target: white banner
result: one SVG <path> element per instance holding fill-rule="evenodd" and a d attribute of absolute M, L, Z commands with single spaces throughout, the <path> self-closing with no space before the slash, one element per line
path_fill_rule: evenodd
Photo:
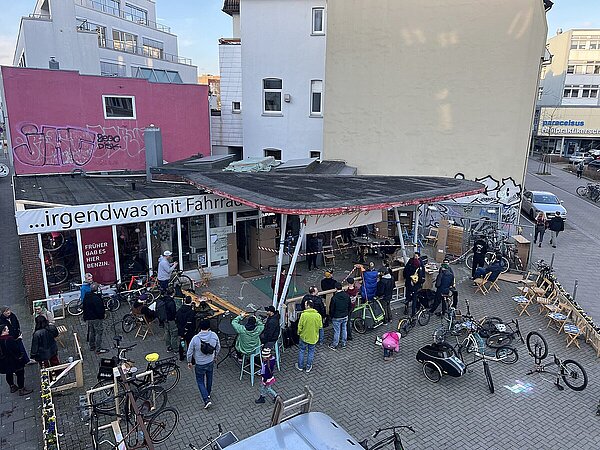
<path fill-rule="evenodd" d="M 225 212 L 252 210 L 248 206 L 226 198 L 210 194 L 201 195 L 143 200 L 50 208 L 39 208 L 16 212 L 16 218 L 18 233 L 20 235 L 99 227 L 120 224 L 142 222 Z"/>
<path fill-rule="evenodd" d="M 377 223 L 383 220 L 382 210 L 373 210 L 371 211 L 356 211 L 348 213 L 338 214 L 312 215 L 308 215 L 304 216 L 306 221 L 306 233 L 313 233 L 339 230 Z"/>

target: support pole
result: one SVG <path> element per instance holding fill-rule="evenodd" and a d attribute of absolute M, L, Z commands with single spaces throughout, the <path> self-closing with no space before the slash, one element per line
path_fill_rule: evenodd
<path fill-rule="evenodd" d="M 283 257 L 285 242 L 286 231 L 287 221 L 287 216 L 285 213 L 281 218 L 280 242 L 278 255 L 276 277 L 273 296 L 272 304 L 275 308 L 277 306 L 277 302 L 282 265 L 283 261 Z"/>
<path fill-rule="evenodd" d="M 420 210 L 420 206 L 416 206 L 415 209 L 414 225 L 413 230 L 413 242 L 415 251 L 421 251 L 418 247 L 419 224 Z"/>
<path fill-rule="evenodd" d="M 306 227 L 306 220 L 302 220 L 299 235 L 290 264 L 283 289 L 280 297 L 281 301 L 276 305 L 274 305 L 278 311 L 283 304 L 284 304 L 284 300 L 288 290 L 295 267 L 301 246 L 305 235 Z"/>
<path fill-rule="evenodd" d="M 402 254 L 404 262 L 405 264 L 408 260 L 405 244 L 403 237 L 401 225 L 399 218 L 399 213 L 397 207 L 395 207 L 394 210 L 396 225 L 401 247 Z"/>

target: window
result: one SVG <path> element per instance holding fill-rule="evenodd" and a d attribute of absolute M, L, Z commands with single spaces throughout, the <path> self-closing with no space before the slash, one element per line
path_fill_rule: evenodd
<path fill-rule="evenodd" d="M 106 119 L 136 119 L 135 102 L 135 97 L 131 96 L 103 96 L 104 115 Z"/>
<path fill-rule="evenodd" d="M 541 100 L 543 95 L 543 92 L 544 88 L 540 86 L 539 88 L 538 86 L 538 100 Z"/>
<path fill-rule="evenodd" d="M 585 86 L 582 90 L 582 98 L 597 98 L 598 96 L 598 87 L 599 86 L 596 85 L 592 86 Z"/>
<path fill-rule="evenodd" d="M 589 49 L 592 50 L 600 49 L 600 41 L 596 41 L 592 40 L 594 41 L 590 41 L 590 44 Z"/>
<path fill-rule="evenodd" d="M 80 261 L 78 249 L 76 231 L 66 231 L 40 234 L 41 240 L 48 292 L 51 296 L 68 290 L 70 283 L 81 283 L 80 265 Z"/>
<path fill-rule="evenodd" d="M 310 116 L 322 116 L 322 98 L 323 84 L 322 80 L 311 80 L 311 103 Z"/>
<path fill-rule="evenodd" d="M 148 270 L 148 260 L 147 243 L 146 226 L 145 222 L 128 224 L 116 226 L 118 250 L 118 255 L 120 264 L 120 279 L 128 281 L 134 275 L 146 274 Z"/>
<path fill-rule="evenodd" d="M 568 65 L 567 69 L 567 73 L 570 74 L 574 74 L 575 72 L 575 65 Z"/>
<path fill-rule="evenodd" d="M 92 8 L 112 15 L 120 15 L 120 0 L 95 0 L 90 2 Z"/>
<path fill-rule="evenodd" d="M 320 159 L 321 157 L 321 152 L 319 151 L 310 151 L 309 153 L 309 157 L 312 158 L 316 158 Z"/>
<path fill-rule="evenodd" d="M 176 219 L 167 219 L 149 222 L 150 228 L 150 255 L 155 274 L 157 271 L 159 260 L 166 250 L 172 251 L 173 261 L 179 261 L 178 231 Z"/>
<path fill-rule="evenodd" d="M 152 39 L 147 38 L 143 38 L 143 55 L 158 59 L 164 59 L 164 48 L 163 43 Z"/>
<path fill-rule="evenodd" d="M 100 61 L 101 76 L 123 77 L 127 76 L 126 75 L 126 65 L 112 62 Z"/>
<path fill-rule="evenodd" d="M 115 50 L 119 50 L 131 53 L 137 53 L 137 36 L 133 34 L 113 29 L 113 47 Z"/>
<path fill-rule="evenodd" d="M 324 29 L 324 7 L 319 7 L 317 8 L 312 8 L 312 34 L 322 35 L 325 34 Z"/>
<path fill-rule="evenodd" d="M 232 101 L 232 112 L 235 113 L 240 113 L 241 111 L 241 102 L 237 101 L 238 102 L 234 101 L 233 103 Z"/>
<path fill-rule="evenodd" d="M 144 67 L 140 67 L 136 68 L 132 68 L 132 77 L 146 79 L 151 82 L 159 82 L 175 84 L 183 84 L 182 79 L 177 71 L 172 71 L 159 69 L 155 69 Z"/>
<path fill-rule="evenodd" d="M 132 5 L 126 3 L 123 9 L 124 14 L 126 19 L 140 24 L 146 25 L 148 24 L 147 15 L 147 11 Z"/>
<path fill-rule="evenodd" d="M 263 113 L 268 114 L 280 114 L 282 111 L 281 107 L 282 85 L 282 80 L 275 78 L 267 78 L 263 80 L 263 88 L 264 108 Z"/>
<path fill-rule="evenodd" d="M 578 74 L 585 74 L 585 66 L 583 65 L 576 65 L 575 68 L 575 73 Z"/>
<path fill-rule="evenodd" d="M 185 217 L 181 218 L 181 235 L 183 254 L 183 270 L 191 270 L 208 266 L 207 242 L 206 223 L 206 216 L 196 216 L 194 217 Z"/>
<path fill-rule="evenodd" d="M 565 90 L 564 88 L 563 97 L 566 98 L 575 98 L 579 97 L 579 89 L 573 88 L 566 88 Z"/>
<path fill-rule="evenodd" d="M 277 149 L 264 149 L 264 156 L 267 157 L 271 156 L 276 160 L 281 161 L 282 155 L 282 151 Z"/>

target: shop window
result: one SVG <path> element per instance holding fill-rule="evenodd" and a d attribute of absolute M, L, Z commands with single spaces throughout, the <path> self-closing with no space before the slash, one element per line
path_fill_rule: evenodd
<path fill-rule="evenodd" d="M 42 234 L 41 237 L 47 284 L 49 294 L 53 295 L 70 290 L 71 283 L 81 283 L 80 263 L 77 245 L 77 240 L 75 231 L 65 231 L 61 232 L 54 232 Z"/>
<path fill-rule="evenodd" d="M 177 232 L 176 219 L 169 219 L 165 220 L 162 220 L 150 222 L 151 244 L 151 255 L 155 273 L 158 266 L 159 257 L 167 250 L 171 251 L 173 255 L 173 261 L 178 261 L 178 256 L 179 252 Z"/>
<path fill-rule="evenodd" d="M 211 266 L 215 266 L 226 265 L 228 262 L 228 234 L 233 232 L 233 213 L 220 213 L 218 214 L 211 214 L 209 219 L 210 229 L 210 242 Z"/>
<path fill-rule="evenodd" d="M 197 216 L 195 217 L 187 217 L 181 218 L 181 232 L 183 256 L 183 270 L 193 270 L 199 267 L 208 267 L 206 224 L 206 216 Z"/>
<path fill-rule="evenodd" d="M 138 223 L 122 225 L 116 227 L 120 268 L 120 280 L 126 282 L 130 280 L 132 276 L 146 274 L 148 271 L 148 262 L 147 241 L 146 226 L 144 222 Z"/>

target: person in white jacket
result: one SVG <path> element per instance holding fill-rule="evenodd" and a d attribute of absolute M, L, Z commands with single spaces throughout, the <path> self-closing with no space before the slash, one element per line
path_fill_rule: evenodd
<path fill-rule="evenodd" d="M 177 267 L 178 263 L 176 262 L 172 262 L 172 252 L 167 249 L 159 259 L 157 277 L 160 288 L 163 293 L 167 288 L 173 271 Z"/>

